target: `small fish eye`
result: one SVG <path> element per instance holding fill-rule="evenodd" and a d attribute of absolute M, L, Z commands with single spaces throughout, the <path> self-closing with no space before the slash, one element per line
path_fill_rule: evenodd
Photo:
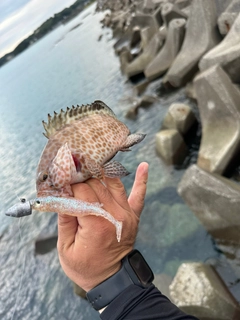
<path fill-rule="evenodd" d="M 38 200 L 36 200 L 36 204 L 40 204 L 40 201 Z"/>
<path fill-rule="evenodd" d="M 48 178 L 48 174 L 46 173 L 44 173 L 42 177 L 43 182 L 44 181 Z"/>

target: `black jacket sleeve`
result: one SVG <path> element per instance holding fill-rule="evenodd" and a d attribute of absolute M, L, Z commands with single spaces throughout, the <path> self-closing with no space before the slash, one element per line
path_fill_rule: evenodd
<path fill-rule="evenodd" d="M 131 285 L 126 289 L 108 305 L 108 307 L 102 312 L 100 316 L 102 320 L 199 320 L 193 316 L 187 315 L 178 308 L 166 297 L 153 285 L 146 289 L 144 289 L 135 285 Z"/>

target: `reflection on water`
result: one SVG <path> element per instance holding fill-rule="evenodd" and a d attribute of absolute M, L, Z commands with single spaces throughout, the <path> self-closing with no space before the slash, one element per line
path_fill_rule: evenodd
<path fill-rule="evenodd" d="M 149 109 L 140 111 L 136 121 L 127 120 L 123 117 L 129 106 L 121 102 L 122 97 L 132 95 L 132 87 L 120 73 L 118 59 L 114 55 L 112 47 L 114 41 L 108 41 L 106 36 L 98 43 L 98 39 L 102 32 L 106 35 L 110 31 L 102 30 L 99 23 L 102 14 L 93 14 L 95 6 L 92 6 L 69 23 L 57 29 L 0 69 L 0 159 L 1 177 L 0 200 L 1 205 L 0 226 L 0 261 L 1 265 L 0 282 L 0 319 L 11 319 L 15 307 L 14 319 L 72 319 L 99 319 L 98 314 L 89 307 L 87 302 L 74 295 L 71 282 L 65 276 L 59 265 L 56 250 L 40 256 L 34 254 L 34 241 L 40 235 L 47 235 L 56 233 L 56 215 L 36 213 L 18 220 L 4 216 L 4 210 L 18 201 L 17 197 L 33 198 L 35 193 L 35 173 L 39 157 L 46 142 L 41 122 L 49 114 L 72 105 L 89 103 L 98 99 L 102 100 L 113 109 L 120 119 L 128 125 L 132 132 L 139 131 L 147 133 L 146 140 L 133 148 L 133 152 L 120 154 L 116 157 L 133 173 L 141 161 L 149 161 L 150 169 L 146 206 L 143 213 L 136 245 L 143 253 L 156 273 L 164 272 L 173 276 L 182 260 L 203 260 L 220 256 L 214 249 L 212 241 L 195 217 L 185 205 L 176 193 L 176 186 L 183 173 L 165 165 L 156 155 L 154 138 L 169 105 L 174 101 L 186 101 L 183 90 L 176 91 L 159 100 Z M 129 193 L 134 178 L 134 173 L 123 180 Z"/>

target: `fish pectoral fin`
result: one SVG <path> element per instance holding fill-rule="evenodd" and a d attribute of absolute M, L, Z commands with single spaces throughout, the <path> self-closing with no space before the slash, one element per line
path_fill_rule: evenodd
<path fill-rule="evenodd" d="M 103 180 L 104 176 L 104 172 L 102 167 L 99 164 L 89 157 L 85 155 L 83 155 L 85 162 L 85 166 L 86 164 L 87 168 L 93 177 L 99 179 L 99 180 Z"/>
<path fill-rule="evenodd" d="M 50 176 L 54 186 L 58 188 L 62 187 L 67 184 L 71 182 L 72 178 L 76 173 L 76 167 L 70 150 L 67 143 L 64 144 L 64 145 L 60 147 L 57 153 L 50 166 L 49 171 Z"/>
<path fill-rule="evenodd" d="M 129 148 L 134 145 L 139 143 L 145 138 L 146 134 L 140 133 L 134 133 L 136 134 L 131 134 L 129 135 L 124 143 L 124 144 L 120 150 L 121 151 L 130 151 L 130 149 Z"/>
<path fill-rule="evenodd" d="M 116 161 L 110 161 L 112 162 L 108 162 L 103 166 L 104 172 L 104 176 L 112 178 L 121 177 L 126 176 L 130 174 L 122 164 Z"/>

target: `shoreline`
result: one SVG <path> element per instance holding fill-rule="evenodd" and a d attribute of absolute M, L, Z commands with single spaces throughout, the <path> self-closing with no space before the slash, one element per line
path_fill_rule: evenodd
<path fill-rule="evenodd" d="M 48 19 L 43 23 L 35 30 L 34 30 L 32 34 L 23 40 L 17 45 L 13 51 L 7 53 L 0 58 L 0 68 L 5 64 L 13 59 L 32 45 L 49 33 L 54 30 L 62 24 L 66 24 L 67 23 L 74 18 L 96 0 L 78 0 L 70 6 L 57 13 L 54 14 L 54 16 Z"/>

